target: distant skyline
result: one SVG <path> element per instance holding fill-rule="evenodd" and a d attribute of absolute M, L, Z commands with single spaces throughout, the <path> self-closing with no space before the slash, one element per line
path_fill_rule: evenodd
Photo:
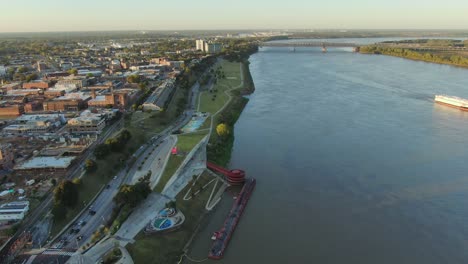
<path fill-rule="evenodd" d="M 378 0 L 355 0 L 351 1 L 339 0 L 316 1 L 312 0 L 293 0 L 277 2 L 264 0 L 241 0 L 225 2 L 221 0 L 205 0 L 193 1 L 185 0 L 173 1 L 135 0 L 131 1 L 91 0 L 72 1 L 62 0 L 27 0 L 23 1 L 10 1 L 2 6 L 2 14 L 0 18 L 0 32 L 84 31 L 117 30 L 185 30 L 274 29 L 468 29 L 468 0 L 413 0 L 409 1 L 399 0 L 388 1 Z"/>

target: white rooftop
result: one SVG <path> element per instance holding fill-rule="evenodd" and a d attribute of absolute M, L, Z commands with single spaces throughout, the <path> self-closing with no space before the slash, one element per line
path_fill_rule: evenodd
<path fill-rule="evenodd" d="M 18 166 L 17 167 L 17 168 L 22 169 L 29 169 L 50 168 L 67 168 L 69 167 L 71 163 L 76 157 L 35 157 L 33 158 L 28 160 L 22 164 Z"/>
<path fill-rule="evenodd" d="M 80 92 L 76 92 L 72 93 L 67 93 L 66 95 L 58 97 L 53 100 L 65 100 L 74 99 L 79 100 L 77 99 L 86 100 L 90 98 L 90 95 L 86 93 Z"/>

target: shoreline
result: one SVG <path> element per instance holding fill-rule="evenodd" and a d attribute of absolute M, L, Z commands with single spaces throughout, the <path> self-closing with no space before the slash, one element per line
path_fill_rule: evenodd
<path fill-rule="evenodd" d="M 222 114 L 230 109 L 232 104 L 234 104 L 236 99 L 240 99 L 242 102 L 242 104 L 235 108 L 236 114 L 234 125 L 232 127 L 232 131 L 229 135 L 229 143 L 224 149 L 226 156 L 226 162 L 217 165 L 226 167 L 230 163 L 234 140 L 235 139 L 234 132 L 234 126 L 237 121 L 242 113 L 249 100 L 249 99 L 244 96 L 252 95 L 255 91 L 255 87 L 253 79 L 251 75 L 250 68 L 250 61 L 249 61 L 251 54 L 246 59 L 241 62 L 244 79 L 244 88 L 240 90 L 233 90 L 234 94 L 231 92 L 233 99 L 220 114 Z M 207 224 L 208 220 L 214 212 L 218 210 L 218 205 L 213 210 L 204 212 L 200 217 L 193 233 L 189 240 L 183 248 L 183 253 L 185 257 L 193 248 L 193 244 L 199 235 L 203 224 Z M 212 160 L 209 155 L 207 150 L 207 160 Z M 239 93 L 234 93 L 237 91 Z"/>
<path fill-rule="evenodd" d="M 461 68 L 468 69 L 468 64 L 458 64 L 453 62 L 449 60 L 450 58 L 443 57 L 439 55 L 437 55 L 434 51 L 421 53 L 410 49 L 404 48 L 396 48 L 373 46 L 362 46 L 358 48 L 360 54 L 373 55 L 381 55 L 401 58 L 410 60 L 436 64 L 441 65 L 446 65 Z M 459 59 L 463 59 L 464 57 L 457 55 L 451 55 L 461 58 Z M 390 49 L 399 51 L 396 53 Z M 412 58 L 410 55 L 416 56 Z"/>

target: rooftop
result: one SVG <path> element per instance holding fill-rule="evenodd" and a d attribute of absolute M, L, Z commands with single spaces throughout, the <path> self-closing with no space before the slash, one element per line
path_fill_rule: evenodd
<path fill-rule="evenodd" d="M 68 93 L 63 96 L 61 96 L 57 98 L 54 99 L 52 99 L 56 101 L 61 100 L 86 100 L 90 98 L 90 95 L 82 92 L 76 92 L 74 93 Z"/>
<path fill-rule="evenodd" d="M 12 202 L 0 205 L 0 210 L 20 210 L 25 208 L 29 206 L 29 201 L 26 201 L 22 202 Z"/>
<path fill-rule="evenodd" d="M 20 169 L 30 169 L 51 168 L 68 168 L 72 162 L 75 158 L 76 157 L 35 157 L 33 158 L 28 160 L 22 164 L 19 165 L 15 168 Z"/>

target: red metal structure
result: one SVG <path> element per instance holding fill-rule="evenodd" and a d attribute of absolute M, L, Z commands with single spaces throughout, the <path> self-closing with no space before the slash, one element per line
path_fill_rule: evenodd
<path fill-rule="evenodd" d="M 213 171 L 216 172 L 223 174 L 227 179 L 230 184 L 235 185 L 239 185 L 245 182 L 245 171 L 237 169 L 231 170 L 226 169 L 210 162 L 207 162 L 207 167 Z"/>

